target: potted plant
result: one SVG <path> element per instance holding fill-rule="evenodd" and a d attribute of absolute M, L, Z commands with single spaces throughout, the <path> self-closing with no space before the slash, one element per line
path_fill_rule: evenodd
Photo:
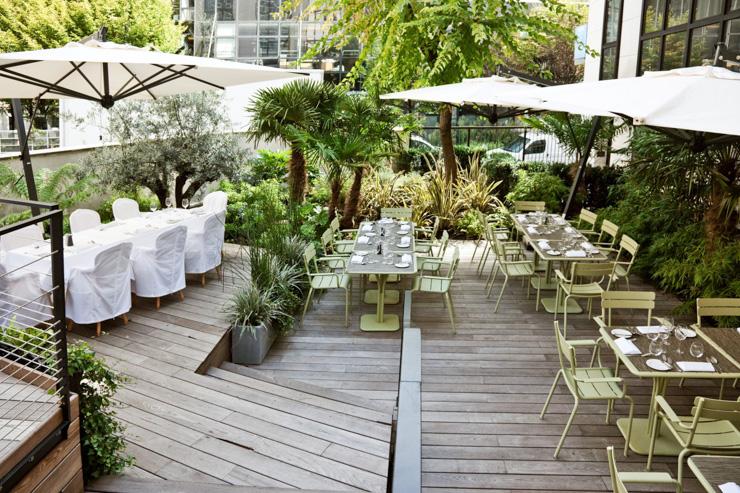
<path fill-rule="evenodd" d="M 277 336 L 277 331 L 273 327 L 274 321 L 285 315 L 280 302 L 276 297 L 272 289 L 262 290 L 250 282 L 234 294 L 226 306 L 226 313 L 232 327 L 231 342 L 232 362 L 238 364 L 256 365 L 261 364 Z"/>

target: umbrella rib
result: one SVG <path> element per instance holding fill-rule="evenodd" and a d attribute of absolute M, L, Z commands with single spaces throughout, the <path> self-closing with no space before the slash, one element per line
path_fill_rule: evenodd
<path fill-rule="evenodd" d="M 29 76 L 8 70 L 4 67 L 0 67 L 0 77 L 36 86 L 40 88 L 44 89 L 43 94 L 47 92 L 52 92 L 63 95 L 74 97 L 78 97 L 82 99 L 91 99 L 91 97 L 80 92 L 54 85 L 54 84 Z"/>
<path fill-rule="evenodd" d="M 148 84 L 143 84 L 137 88 L 132 88 L 123 93 L 118 95 L 120 99 L 132 96 L 132 95 L 137 94 L 145 90 L 148 91 L 153 88 L 184 76 L 183 72 L 196 68 L 193 66 L 189 66 L 181 70 L 175 71 L 170 68 L 165 67 L 159 72 L 153 76 L 147 78 L 144 82 L 151 80 L 155 76 L 161 74 L 162 72 L 169 71 L 172 73 L 158 80 L 156 80 Z M 158 65 L 154 64 L 154 66 L 161 67 Z"/>
<path fill-rule="evenodd" d="M 139 85 L 140 86 L 145 88 L 145 89 L 153 99 L 157 99 L 156 98 L 151 92 L 148 88 L 146 88 L 143 82 L 136 76 L 132 70 L 127 67 L 127 65 L 122 63 L 121 66 L 133 77 L 126 82 L 122 88 L 123 89 L 127 86 L 128 86 L 131 81 L 132 80 L 136 80 L 136 81 Z"/>
<path fill-rule="evenodd" d="M 70 62 L 70 63 L 75 69 L 79 74 L 86 82 L 96 93 L 102 99 L 102 95 L 97 88 L 89 79 L 80 69 L 87 62 L 83 62 L 79 64 L 79 65 L 74 62 Z"/>
<path fill-rule="evenodd" d="M 171 69 L 167 69 L 182 76 L 180 77 L 185 77 L 199 82 L 213 87 L 217 89 L 224 90 L 224 87 L 218 85 L 204 80 L 189 74 L 183 73 L 197 67 L 194 66 L 187 66 L 186 69 L 176 72 Z"/>
<path fill-rule="evenodd" d="M 161 68 L 161 69 L 148 77 L 144 79 L 140 83 L 142 86 L 152 79 L 158 76 L 169 69 L 172 65 L 167 66 L 166 68 L 162 68 L 158 65 L 154 65 L 156 66 Z M 128 92 L 124 92 L 126 85 L 120 89 L 114 95 L 114 99 L 123 99 Z M 130 91 L 131 89 L 127 90 Z"/>

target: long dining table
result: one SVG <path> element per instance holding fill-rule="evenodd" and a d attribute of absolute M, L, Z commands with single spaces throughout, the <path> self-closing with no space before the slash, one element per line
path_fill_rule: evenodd
<path fill-rule="evenodd" d="M 412 275 L 417 272 L 413 223 L 387 219 L 371 222 L 362 222 L 359 228 L 346 270 L 348 274 L 375 276 L 378 288 L 365 301 L 374 301 L 376 305 L 376 314 L 362 314 L 360 321 L 360 330 L 374 332 L 399 330 L 400 326 L 399 317 L 395 314 L 385 314 L 386 294 L 386 286 L 389 276 L 394 275 L 403 276 Z"/>
<path fill-rule="evenodd" d="M 544 277 L 533 277 L 530 281 L 532 287 L 542 290 L 557 290 L 557 281 L 553 279 L 553 262 L 568 265 L 572 262 L 603 262 L 609 260 L 607 256 L 590 242 L 585 236 L 567 222 L 561 215 L 538 212 L 512 214 L 512 219 L 515 227 L 534 251 L 536 264 L 540 261 L 545 263 Z M 574 298 L 568 298 L 567 307 L 561 305 L 558 309 L 558 313 L 563 313 L 566 309 L 569 314 L 582 312 L 582 308 Z M 548 313 L 555 313 L 556 297 L 543 297 L 540 302 Z"/>
<path fill-rule="evenodd" d="M 629 446 L 636 454 L 647 455 L 649 448 L 650 432 L 657 423 L 657 416 L 655 412 L 655 397 L 664 395 L 669 381 L 684 378 L 717 379 L 722 380 L 740 378 L 740 367 L 736 361 L 727 355 L 721 344 L 701 330 L 694 331 L 696 335 L 680 342 L 671 335 L 666 355 L 667 366 L 660 370 L 651 367 L 648 361 L 655 358 L 650 353 L 650 341 L 646 333 L 652 331 L 662 332 L 662 326 L 637 327 L 616 326 L 599 328 L 601 337 L 613 351 L 619 362 L 633 375 L 639 378 L 647 378 L 652 380 L 652 391 L 648 417 L 634 419 Z M 659 434 L 656 440 L 655 455 L 676 456 L 681 450 L 669 432 Z M 690 346 L 695 341 L 700 341 L 705 348 L 701 358 L 694 357 L 690 352 Z M 625 437 L 628 423 L 627 417 L 617 420 L 618 427 Z M 631 333 L 629 338 L 619 336 L 619 330 Z M 735 332 L 738 342 L 740 344 L 740 333 Z M 629 354 L 631 349 L 637 354 Z M 691 366 L 696 370 L 686 370 Z"/>

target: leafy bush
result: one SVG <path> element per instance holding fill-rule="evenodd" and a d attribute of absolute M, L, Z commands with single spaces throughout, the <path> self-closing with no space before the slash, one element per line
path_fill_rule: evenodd
<path fill-rule="evenodd" d="M 436 158 L 436 154 L 425 149 L 415 148 L 409 148 L 403 151 L 400 151 L 396 157 L 396 167 L 399 171 L 423 173 L 429 171 L 430 163 Z"/>
<path fill-rule="evenodd" d="M 257 185 L 266 180 L 278 179 L 283 180 L 287 173 L 288 165 L 290 158 L 290 151 L 273 151 L 272 150 L 257 150 L 257 156 L 248 160 L 247 165 L 246 175 L 243 179 L 252 185 Z"/>
<path fill-rule="evenodd" d="M 524 170 L 516 170 L 517 182 L 513 189 L 506 197 L 510 202 L 519 201 L 544 201 L 548 210 L 553 211 L 559 211 L 563 201 L 568 193 L 568 189 L 561 179 L 549 174 L 542 172 L 530 173 Z"/>
<path fill-rule="evenodd" d="M 83 470 L 86 478 L 97 478 L 104 475 L 120 473 L 134 462 L 133 457 L 124 454 L 125 444 L 123 437 L 124 427 L 116 418 L 113 408 L 112 398 L 124 379 L 107 366 L 102 360 L 97 358 L 91 348 L 85 343 L 77 343 L 68 345 L 68 361 L 72 390 L 80 396 L 81 437 L 83 462 Z"/>
<path fill-rule="evenodd" d="M 225 230 L 226 240 L 239 243 L 245 243 L 249 234 L 256 238 L 270 227 L 267 218 L 280 218 L 285 221 L 287 208 L 285 204 L 288 196 L 283 185 L 278 180 L 266 180 L 255 186 L 245 183 L 234 183 L 224 179 L 220 184 L 220 190 L 227 193 L 228 200 Z"/>
<path fill-rule="evenodd" d="M 479 238 L 484 231 L 485 225 L 481 222 L 479 213 L 477 210 L 469 209 L 462 213 L 454 222 L 454 229 L 469 238 Z"/>
<path fill-rule="evenodd" d="M 494 182 L 500 182 L 498 189 L 499 197 L 505 197 L 513 188 L 516 182 L 515 170 L 518 163 L 517 159 L 510 155 L 505 153 L 492 153 L 482 159 L 481 163 L 490 179 Z"/>
<path fill-rule="evenodd" d="M 479 159 L 488 150 L 487 146 L 480 144 L 467 145 L 461 144 L 454 145 L 455 154 L 458 162 L 461 167 L 465 168 L 470 165 L 473 159 L 477 158 Z"/>

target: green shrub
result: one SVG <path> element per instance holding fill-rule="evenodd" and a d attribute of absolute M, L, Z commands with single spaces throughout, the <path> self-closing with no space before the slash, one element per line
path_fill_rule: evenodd
<path fill-rule="evenodd" d="M 239 243 L 246 243 L 249 232 L 253 237 L 258 237 L 271 226 L 266 218 L 279 218 L 286 221 L 286 209 L 287 193 L 283 184 L 275 179 L 264 181 L 255 186 L 245 183 L 234 183 L 224 179 L 220 184 L 220 190 L 227 192 L 228 200 L 226 222 L 226 240 Z"/>
<path fill-rule="evenodd" d="M 485 229 L 485 225 L 480 221 L 479 211 L 472 209 L 468 209 L 456 218 L 453 226 L 456 231 L 463 234 L 466 238 L 476 239 L 480 237 Z"/>
<path fill-rule="evenodd" d="M 114 220 L 112 209 L 112 205 L 115 200 L 119 198 L 129 198 L 134 200 L 138 203 L 140 211 L 149 211 L 152 206 L 159 207 L 159 202 L 157 198 L 151 195 L 140 190 L 135 193 L 115 193 L 108 198 L 97 207 L 97 211 L 100 216 L 103 223 L 110 222 Z"/>
<path fill-rule="evenodd" d="M 492 182 L 501 182 L 497 190 L 500 197 L 505 197 L 513 188 L 516 182 L 515 170 L 518 163 L 517 159 L 510 155 L 505 153 L 493 153 L 481 159 L 482 165 L 486 172 Z"/>
<path fill-rule="evenodd" d="M 542 172 L 530 173 L 524 170 L 516 170 L 517 182 L 513 189 L 506 197 L 508 201 L 512 202 L 517 201 L 544 201 L 548 210 L 553 211 L 560 211 L 562 208 L 562 203 L 568 193 L 568 189 L 561 179 L 555 176 Z"/>
<path fill-rule="evenodd" d="M 245 180 L 252 185 L 257 185 L 266 180 L 278 179 L 283 180 L 287 173 L 287 168 L 290 157 L 290 151 L 287 150 L 283 151 L 258 150 L 256 157 L 249 159 L 246 166 L 247 168 Z"/>
<path fill-rule="evenodd" d="M 396 157 L 396 168 L 401 171 L 422 173 L 429 172 L 430 164 L 436 157 L 436 153 L 424 149 L 412 147 L 398 153 Z"/>
<path fill-rule="evenodd" d="M 464 169 L 470 165 L 472 159 L 483 156 L 488 149 L 485 145 L 481 144 L 466 145 L 464 144 L 458 144 L 454 146 L 454 151 L 458 162 Z"/>

